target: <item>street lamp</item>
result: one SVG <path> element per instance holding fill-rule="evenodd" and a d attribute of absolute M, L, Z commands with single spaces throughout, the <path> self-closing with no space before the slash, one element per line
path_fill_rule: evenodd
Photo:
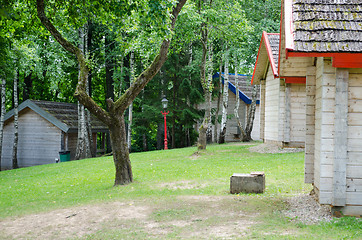
<path fill-rule="evenodd" d="M 161 110 L 161 113 L 164 117 L 164 134 L 165 132 L 164 137 L 164 150 L 167 150 L 168 148 L 167 136 L 167 132 L 166 115 L 170 112 L 168 111 L 166 112 L 167 107 L 168 103 L 168 99 L 167 101 L 166 97 L 163 97 L 163 99 L 161 101 L 164 111 L 163 113 Z"/>

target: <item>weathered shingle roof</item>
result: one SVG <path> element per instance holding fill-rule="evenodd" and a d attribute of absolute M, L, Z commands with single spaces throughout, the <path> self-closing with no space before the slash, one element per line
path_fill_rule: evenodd
<path fill-rule="evenodd" d="M 292 0 L 294 44 L 294 51 L 301 52 L 335 52 L 358 53 L 362 52 L 362 0 Z"/>
<path fill-rule="evenodd" d="M 246 75 L 238 74 L 239 92 L 239 98 L 245 102 L 247 104 L 251 104 L 253 87 L 250 82 L 250 75 Z M 236 93 L 235 80 L 235 74 L 231 73 L 229 73 L 229 88 L 235 95 Z M 259 90 L 259 86 L 255 86 L 257 87 L 257 95 L 256 99 L 257 99 L 256 103 L 259 104 L 260 95 Z M 217 74 L 214 74 L 213 78 L 217 78 L 219 77 L 219 73 L 215 73 Z M 222 82 L 224 83 L 224 78 L 225 74 L 223 73 L 221 74 L 222 78 Z"/>
<path fill-rule="evenodd" d="M 68 103 L 60 102 L 55 102 L 36 100 L 27 100 L 19 105 L 19 113 L 23 110 L 27 108 L 31 109 L 60 129 L 65 132 L 77 132 L 78 128 L 78 115 L 77 104 Z M 96 132 L 103 132 L 108 130 L 107 126 L 95 117 L 96 116 L 91 115 L 91 120 L 92 130 Z M 13 117 L 14 113 L 14 110 L 10 110 L 5 116 L 5 121 Z"/>
<path fill-rule="evenodd" d="M 261 79 L 265 78 L 265 74 L 267 73 L 267 69 L 270 65 L 274 78 L 279 76 L 278 72 L 279 58 L 279 51 L 280 33 L 268 33 L 264 31 L 262 35 L 258 53 L 256 61 L 252 78 L 252 84 L 258 84 Z"/>
<path fill-rule="evenodd" d="M 270 46 L 272 51 L 273 57 L 275 64 L 276 68 L 278 69 L 279 51 L 279 44 L 280 34 L 271 34 L 269 33 L 267 34 Z"/>

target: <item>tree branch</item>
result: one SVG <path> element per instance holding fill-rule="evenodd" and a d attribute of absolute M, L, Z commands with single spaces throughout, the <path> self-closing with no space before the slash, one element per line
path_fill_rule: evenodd
<path fill-rule="evenodd" d="M 149 67 L 143 72 L 140 75 L 134 82 L 118 100 L 114 103 L 115 111 L 123 113 L 128 107 L 136 97 L 147 84 L 158 72 L 166 60 L 167 59 L 167 55 L 171 40 L 166 38 L 162 43 L 158 54 L 153 61 Z M 171 19 L 170 27 L 171 31 L 173 30 L 178 16 L 182 8 L 187 0 L 179 0 L 178 4 L 174 8 L 172 12 Z"/>
<path fill-rule="evenodd" d="M 111 123 L 111 119 L 108 113 L 97 104 L 86 92 L 86 87 L 89 70 L 86 63 L 86 60 L 82 51 L 64 38 L 61 34 L 50 21 L 47 17 L 45 13 L 45 9 L 44 0 L 37 0 L 37 13 L 38 17 L 42 23 L 63 48 L 76 56 L 78 61 L 79 67 L 79 72 L 78 83 L 74 95 L 79 101 L 83 105 L 93 114 L 100 120 L 109 126 Z"/>

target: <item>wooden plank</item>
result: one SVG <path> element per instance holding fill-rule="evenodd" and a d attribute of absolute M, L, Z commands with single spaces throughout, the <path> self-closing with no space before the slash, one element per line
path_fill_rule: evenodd
<path fill-rule="evenodd" d="M 324 164 L 320 166 L 320 171 L 321 173 L 320 177 L 323 178 L 332 178 L 333 176 L 333 169 L 334 171 L 333 165 L 324 165 Z"/>
<path fill-rule="evenodd" d="M 355 165 L 361 164 L 362 162 L 362 149 L 361 149 L 358 151 L 348 152 L 348 164 Z"/>
<path fill-rule="evenodd" d="M 331 204 L 332 202 L 333 197 L 333 193 L 331 192 L 324 191 L 320 191 L 319 194 L 319 203 L 322 204 Z"/>
<path fill-rule="evenodd" d="M 346 173 L 347 161 L 348 157 L 347 152 L 348 127 L 347 123 L 348 109 L 348 70 L 344 69 L 336 69 L 336 83 L 335 110 L 335 115 L 334 154 L 333 182 L 333 206 L 346 206 Z"/>
<path fill-rule="evenodd" d="M 290 142 L 291 123 L 291 88 L 290 84 L 286 84 L 285 91 L 285 112 L 284 131 L 284 142 Z"/>
<path fill-rule="evenodd" d="M 348 178 L 347 176 L 347 192 L 362 192 L 362 178 Z"/>
<path fill-rule="evenodd" d="M 348 164 L 346 168 L 347 168 L 346 171 L 346 177 L 349 178 L 358 178 L 362 179 L 362 165 L 352 165 Z"/>
<path fill-rule="evenodd" d="M 361 217 L 362 215 L 362 206 L 360 205 L 349 206 L 351 205 L 343 207 L 342 211 L 344 215 L 349 216 L 354 216 Z"/>
<path fill-rule="evenodd" d="M 362 99 L 349 99 L 348 105 L 349 109 L 349 113 L 362 113 Z"/>
<path fill-rule="evenodd" d="M 362 206 L 362 192 L 346 192 L 346 204 L 353 205 L 358 205 Z"/>

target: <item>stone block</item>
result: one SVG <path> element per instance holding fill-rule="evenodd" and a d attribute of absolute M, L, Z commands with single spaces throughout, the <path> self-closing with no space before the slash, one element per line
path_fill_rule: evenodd
<path fill-rule="evenodd" d="M 242 193 L 240 192 L 247 193 L 264 193 L 265 189 L 265 176 L 264 172 L 253 172 L 249 174 L 242 174 L 234 173 L 230 178 L 230 192 L 231 194 Z"/>

